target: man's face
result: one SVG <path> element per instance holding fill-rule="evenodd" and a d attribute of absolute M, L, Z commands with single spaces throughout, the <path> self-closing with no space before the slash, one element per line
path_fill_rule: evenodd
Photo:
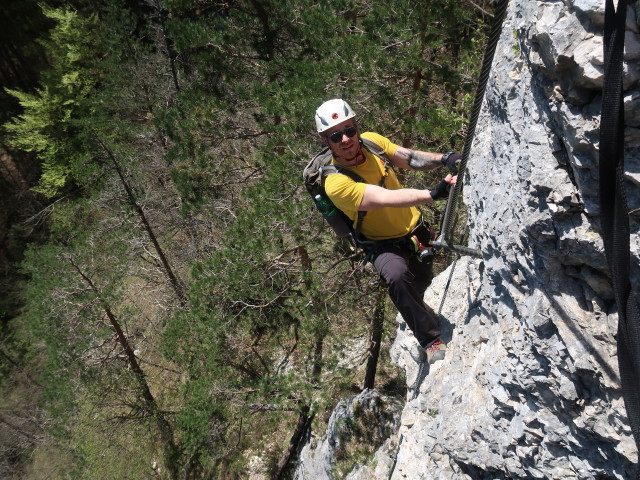
<path fill-rule="evenodd" d="M 322 133 L 324 142 L 331 148 L 335 156 L 340 160 L 347 161 L 355 159 L 360 147 L 359 142 L 359 135 L 353 119 L 348 119 Z"/>

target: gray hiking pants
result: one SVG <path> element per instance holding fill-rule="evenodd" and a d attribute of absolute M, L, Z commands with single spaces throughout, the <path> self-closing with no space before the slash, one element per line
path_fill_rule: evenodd
<path fill-rule="evenodd" d="M 423 301 L 424 293 L 431 282 L 433 277 L 433 267 L 431 259 L 424 259 L 421 263 L 416 254 L 405 246 L 390 245 L 379 248 L 373 264 L 387 285 L 389 295 L 398 310 L 420 344 L 424 348 L 430 346 L 441 334 L 437 314 Z"/>

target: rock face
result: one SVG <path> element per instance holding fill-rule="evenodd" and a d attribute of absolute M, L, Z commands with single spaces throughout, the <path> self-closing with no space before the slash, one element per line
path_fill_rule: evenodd
<path fill-rule="evenodd" d="M 617 314 L 599 230 L 597 187 L 599 126 L 603 77 L 602 29 L 604 22 L 604 0 L 512 0 L 501 36 L 465 180 L 464 201 L 468 207 L 472 246 L 484 252 L 482 261 L 464 257 L 433 281 L 425 299 L 436 309 L 440 306 L 450 272 L 453 277 L 441 312 L 444 337 L 451 347 L 445 359 L 419 374 L 415 341 L 401 319 L 391 358 L 406 372 L 410 392 L 397 430 L 377 452 L 377 461 L 357 466 L 347 477 L 351 480 L 448 479 L 626 479 L 635 477 L 637 454 L 622 398 L 616 352 Z M 640 1 L 629 6 L 625 56 L 626 169 L 631 231 L 632 285 L 640 285 L 640 187 Z M 306 467 L 301 463 L 297 478 L 343 478 L 301 475 Z M 412 389 L 417 383 L 419 387 L 414 399 Z"/>
<path fill-rule="evenodd" d="M 330 417 L 326 434 L 319 438 L 309 431 L 304 441 L 306 445 L 299 455 L 299 467 L 294 474 L 294 480 L 312 479 L 316 480 L 344 478 L 353 467 L 353 462 L 364 456 L 364 458 L 375 452 L 379 445 L 384 444 L 376 454 L 381 472 L 389 471 L 393 462 L 391 456 L 397 447 L 388 440 L 396 434 L 402 406 L 398 400 L 380 395 L 374 390 L 366 390 L 359 395 L 340 402 Z M 358 466 L 350 478 L 360 469 L 369 467 Z"/>

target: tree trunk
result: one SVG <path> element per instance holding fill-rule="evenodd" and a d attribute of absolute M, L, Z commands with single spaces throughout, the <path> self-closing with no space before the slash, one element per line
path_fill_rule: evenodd
<path fill-rule="evenodd" d="M 144 405 L 149 414 L 154 420 L 159 431 L 164 453 L 164 462 L 172 480 L 178 480 L 177 451 L 172 428 L 168 422 L 161 413 L 159 408 L 146 380 L 145 374 L 141 368 L 133 349 L 113 312 L 110 307 L 102 297 L 99 290 L 90 278 L 83 272 L 81 268 L 72 261 L 69 262 L 101 302 L 103 310 L 108 318 L 112 328 L 115 331 L 118 341 L 124 352 L 130 369 L 135 375 Z"/>
<path fill-rule="evenodd" d="M 176 93 L 180 93 L 181 92 L 176 65 L 176 60 L 177 54 L 173 46 L 173 41 L 170 36 L 166 26 L 167 14 L 166 10 L 156 3 L 155 6 L 158 16 L 162 37 L 169 61 L 169 65 Z"/>
<path fill-rule="evenodd" d="M 386 292 L 382 289 L 380 289 L 377 300 L 376 307 L 374 311 L 371 328 L 371 342 L 369 352 L 369 357 L 367 363 L 364 385 L 364 389 L 373 389 L 375 384 L 375 379 L 380 350 L 381 342 L 383 333 L 386 299 Z"/>
<path fill-rule="evenodd" d="M 280 479 L 289 460 L 298 447 L 304 433 L 313 419 L 313 414 L 309 416 L 310 406 L 304 405 L 299 415 L 297 424 L 294 432 L 286 450 L 281 456 L 276 466 L 276 468 L 272 476 L 272 480 L 278 480 Z"/>
<path fill-rule="evenodd" d="M 274 480 L 279 480 L 282 476 L 287 465 L 297 449 L 302 439 L 304 433 L 313 419 L 314 415 L 310 413 L 310 405 L 304 405 L 300 411 L 296 427 L 287 447 L 280 457 L 271 478 Z M 322 361 L 324 341 L 324 334 L 320 333 L 316 339 L 314 351 L 312 371 L 312 381 L 315 385 L 319 381 L 322 369 Z M 312 270 L 312 263 L 307 250 L 303 245 L 299 245 L 298 250 L 305 275 Z M 304 282 L 309 288 L 311 283 Z"/>
<path fill-rule="evenodd" d="M 156 237 L 155 233 L 150 224 L 142 208 L 137 202 L 132 189 L 128 183 L 120 166 L 115 156 L 108 146 L 98 138 L 98 141 L 107 153 L 114 166 L 120 180 L 126 192 L 129 203 L 133 207 L 141 222 L 163 266 L 165 272 L 182 306 L 186 305 L 186 296 L 182 284 L 175 275 L 167 258 Z"/>

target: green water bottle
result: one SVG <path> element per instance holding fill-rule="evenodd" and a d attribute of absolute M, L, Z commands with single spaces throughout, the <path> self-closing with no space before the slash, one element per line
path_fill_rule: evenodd
<path fill-rule="evenodd" d="M 338 237 L 349 237 L 352 233 L 352 228 L 349 221 L 345 215 L 338 214 L 338 210 L 328 198 L 324 197 L 320 194 L 317 194 L 314 198 L 316 206 L 332 228 Z"/>
<path fill-rule="evenodd" d="M 332 202 L 328 199 L 323 197 L 323 196 L 319 194 L 315 196 L 316 205 L 318 209 L 323 215 L 326 219 L 330 217 L 336 213 L 336 209 Z"/>

